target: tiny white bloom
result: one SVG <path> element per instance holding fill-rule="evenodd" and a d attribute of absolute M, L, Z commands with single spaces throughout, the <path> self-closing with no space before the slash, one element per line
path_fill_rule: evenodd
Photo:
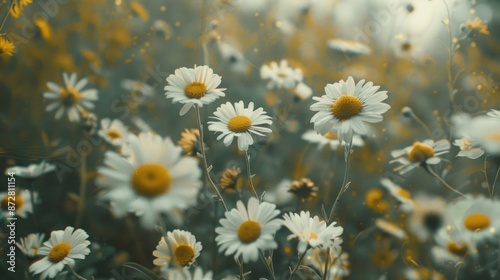
<path fill-rule="evenodd" d="M 31 199 L 31 192 L 28 190 L 21 190 L 17 189 L 15 196 L 11 196 L 8 192 L 4 192 L 0 193 L 1 209 L 3 217 L 13 217 L 13 212 L 17 216 L 23 218 L 27 218 L 28 213 L 33 213 L 33 207 Z M 34 196 L 33 200 L 36 204 L 38 201 L 38 192 L 33 192 Z M 15 204 L 15 212 L 11 211 L 14 207 Z"/>
<path fill-rule="evenodd" d="M 378 217 L 375 221 L 375 226 L 381 230 L 401 240 L 405 240 L 407 236 L 406 232 L 395 224 L 391 223 L 386 220 L 379 218 Z"/>
<path fill-rule="evenodd" d="M 36 164 L 32 164 L 26 167 L 16 166 L 7 168 L 5 174 L 14 173 L 16 177 L 17 176 L 28 179 L 33 179 L 45 174 L 56 170 L 56 166 L 45 161 L 40 162 L 42 163 Z"/>
<path fill-rule="evenodd" d="M 400 209 L 404 212 L 408 213 L 413 211 L 413 201 L 411 197 L 411 193 L 407 190 L 399 186 L 390 180 L 391 179 L 384 178 L 380 180 L 381 185 L 386 188 L 393 197 L 397 199 L 400 204 Z"/>
<path fill-rule="evenodd" d="M 165 138 L 149 133 L 142 133 L 138 136 L 130 135 L 127 141 L 129 145 L 127 158 L 109 150 L 105 155 L 104 166 L 98 168 L 99 177 L 97 181 L 98 186 L 107 187 L 103 198 L 109 200 L 113 213 L 118 217 L 123 217 L 130 211 L 141 217 L 142 224 L 147 228 L 153 228 L 157 220 L 159 214 L 177 215 L 176 210 L 185 209 L 195 204 L 197 195 L 201 185 L 200 177 L 201 173 L 197 160 L 191 157 L 181 156 L 182 148 L 175 145 L 170 138 Z"/>
<path fill-rule="evenodd" d="M 291 89 L 296 87 L 303 79 L 303 75 L 302 70 L 288 66 L 288 61 L 284 59 L 279 62 L 279 66 L 274 60 L 268 65 L 264 65 L 261 67 L 260 74 L 262 79 L 269 80 L 267 87 L 269 89 Z"/>
<path fill-rule="evenodd" d="M 155 93 L 155 91 L 153 87 L 141 81 L 133 80 L 129 79 L 125 79 L 120 82 L 120 84 L 121 88 L 129 92 L 135 96 L 133 97 L 142 102 L 145 98 L 150 98 L 154 97 Z"/>
<path fill-rule="evenodd" d="M 284 214 L 284 225 L 293 233 L 288 236 L 288 240 L 295 238 L 299 239 L 298 249 L 299 253 L 304 253 L 308 246 L 315 248 L 320 246 L 327 247 L 332 246 L 334 239 L 339 238 L 343 232 L 343 227 L 335 226 L 336 222 L 333 222 L 328 226 L 325 221 L 320 221 L 318 216 L 311 217 L 309 211 L 305 212 L 301 211 L 300 215 L 292 213 Z"/>
<path fill-rule="evenodd" d="M 374 86 L 372 82 L 365 83 L 365 80 L 361 80 L 356 85 L 352 77 L 349 77 L 346 82 L 342 80 L 333 84 L 327 84 L 325 88 L 326 95 L 312 98 L 318 102 L 310 106 L 310 110 L 318 112 L 312 117 L 311 122 L 314 123 L 314 128 L 319 134 L 324 135 L 331 131 L 337 133 L 339 140 L 348 143 L 351 141 L 353 133 L 362 134 L 366 134 L 367 130 L 365 122 L 374 123 L 382 121 L 382 114 L 389 110 L 390 106 L 381 102 L 387 98 L 387 91 L 382 91 L 378 92 L 379 86 Z"/>
<path fill-rule="evenodd" d="M 195 236 L 186 231 L 176 229 L 171 232 L 167 232 L 166 237 L 162 237 L 153 254 L 157 258 L 152 262 L 157 266 L 167 266 L 171 261 L 176 266 L 186 267 L 192 265 L 200 254 L 202 247 L 201 242 L 196 242 Z"/>
<path fill-rule="evenodd" d="M 270 133 L 271 129 L 261 125 L 271 125 L 272 123 L 271 117 L 267 116 L 265 111 L 261 108 L 254 110 L 254 103 L 251 101 L 246 109 L 242 100 L 234 105 L 229 102 L 218 107 L 212 118 L 216 119 L 218 121 L 210 121 L 208 128 L 211 131 L 223 133 L 217 137 L 217 141 L 223 138 L 223 142 L 227 147 L 232 143 L 235 136 L 238 140 L 238 148 L 242 151 L 247 151 L 249 146 L 253 144 L 254 141 L 251 134 L 255 134 L 260 136 L 264 136 L 264 133 Z"/>
<path fill-rule="evenodd" d="M 451 229 L 449 232 L 446 228 L 441 228 L 435 235 L 436 244 L 431 250 L 433 257 L 437 263 L 451 263 L 455 265 L 463 261 L 466 256 L 471 254 L 470 242 L 465 236 L 455 229 Z"/>
<path fill-rule="evenodd" d="M 347 54 L 364 55 L 369 54 L 371 53 L 371 49 L 366 45 L 361 43 L 361 42 L 354 41 L 338 38 L 334 39 L 330 39 L 327 43 L 328 48 L 337 51 Z"/>
<path fill-rule="evenodd" d="M 89 236 L 84 230 L 80 229 L 74 230 L 74 228 L 69 226 L 64 230 L 52 231 L 50 239 L 46 242 L 43 245 L 38 251 L 39 255 L 44 255 L 45 257 L 35 262 L 29 267 L 29 271 L 34 274 L 41 274 L 41 279 L 50 278 L 54 278 L 57 274 L 63 270 L 65 265 L 72 267 L 75 265 L 75 259 L 85 259 L 85 256 L 89 254 L 91 250 L 87 247 L 91 244 L 87 239 Z"/>
<path fill-rule="evenodd" d="M 203 271 L 200 267 L 196 267 L 196 269 L 192 273 L 187 269 L 186 268 L 182 269 L 174 269 L 168 270 L 167 275 L 167 279 L 176 280 L 213 280 L 213 272 L 209 271 L 205 273 Z"/>
<path fill-rule="evenodd" d="M 80 119 L 80 112 L 83 110 L 90 110 L 94 108 L 94 104 L 91 102 L 98 100 L 98 91 L 95 89 L 90 89 L 82 90 L 88 84 L 88 79 L 84 78 L 78 81 L 77 80 L 77 74 L 72 72 L 71 76 L 64 72 L 63 74 L 64 86 L 61 87 L 51 81 L 46 84 L 50 91 L 43 94 L 44 98 L 54 102 L 50 104 L 46 107 L 46 111 L 53 111 L 57 109 L 55 118 L 60 119 L 66 111 L 70 122 L 78 122 Z"/>
<path fill-rule="evenodd" d="M 313 91 L 309 86 L 302 82 L 299 82 L 296 87 L 292 89 L 292 92 L 297 99 L 303 101 L 309 98 L 313 93 Z"/>
<path fill-rule="evenodd" d="M 101 128 L 98 132 L 98 135 L 104 139 L 109 143 L 115 146 L 120 146 L 123 144 L 129 133 L 127 128 L 119 119 L 115 119 L 111 121 L 109 118 L 101 119 Z"/>
<path fill-rule="evenodd" d="M 191 107 L 195 105 L 199 107 L 202 107 L 211 103 L 220 97 L 224 97 L 225 93 L 223 92 L 226 88 L 217 88 L 221 82 L 221 77 L 213 73 L 213 69 L 205 65 L 203 66 L 196 66 L 193 68 L 187 68 L 183 67 L 175 70 L 175 73 L 170 75 L 167 78 L 168 85 L 164 87 L 166 98 L 172 98 L 173 104 L 178 102 L 185 105 L 181 109 L 180 114 L 181 116 L 188 112 Z"/>
<path fill-rule="evenodd" d="M 480 147 L 487 155 L 496 156 L 500 156 L 500 119 L 492 117 L 486 116 L 476 116 L 469 122 L 465 124 L 463 129 L 465 134 L 471 136 L 471 147 Z"/>
<path fill-rule="evenodd" d="M 236 47 L 232 45 L 227 43 L 221 42 L 217 46 L 222 59 L 225 63 L 229 65 L 230 69 L 235 72 L 240 74 L 244 74 L 247 70 L 247 62 L 244 56 Z"/>
<path fill-rule="evenodd" d="M 440 163 L 442 159 L 438 156 L 448 153 L 451 146 L 448 140 L 444 139 L 435 142 L 431 139 L 427 139 L 422 142 L 416 142 L 411 146 L 407 147 L 403 149 L 395 150 L 391 152 L 391 156 L 395 158 L 394 160 L 390 161 L 390 163 L 399 163 L 400 165 L 393 170 L 398 172 L 402 175 L 407 173 L 411 171 L 419 166 L 425 166 L 429 164 L 434 165 Z"/>
<path fill-rule="evenodd" d="M 32 233 L 27 236 L 20 239 L 20 243 L 16 243 L 17 246 L 23 253 L 24 254 L 29 257 L 34 257 L 38 255 L 38 252 L 41 247 L 45 237 L 45 234 L 33 233 Z"/>
<path fill-rule="evenodd" d="M 466 157 L 470 159 L 476 159 L 480 157 L 484 154 L 484 152 L 481 148 L 477 147 L 473 147 L 470 136 L 464 136 L 463 138 L 457 139 L 452 144 L 460 148 L 460 152 L 456 156 L 462 157 Z"/>
<path fill-rule="evenodd" d="M 309 130 L 302 134 L 302 139 L 307 141 L 311 143 L 316 143 L 318 150 L 323 148 L 325 145 L 329 145 L 331 150 L 336 151 L 340 145 L 340 142 L 336 134 L 330 131 L 326 134 L 324 136 L 319 134 L 314 130 Z M 364 145 L 364 141 L 360 135 L 354 134 L 353 136 L 352 145 L 357 147 L 361 147 Z M 343 141 L 342 145 L 345 145 L 345 141 Z"/>
<path fill-rule="evenodd" d="M 251 197 L 248 202 L 248 206 L 246 208 L 242 201 L 237 201 L 237 208 L 230 210 L 225 213 L 225 218 L 220 219 L 221 227 L 216 228 L 217 235 L 216 240 L 220 252 L 225 251 L 225 256 L 234 254 L 234 258 L 242 257 L 244 263 L 257 260 L 259 256 L 259 250 L 273 249 L 277 249 L 277 244 L 274 238 L 275 233 L 279 230 L 282 225 L 282 220 L 275 218 L 281 212 L 276 209 L 276 205 L 265 202 L 260 203 L 255 197 Z"/>

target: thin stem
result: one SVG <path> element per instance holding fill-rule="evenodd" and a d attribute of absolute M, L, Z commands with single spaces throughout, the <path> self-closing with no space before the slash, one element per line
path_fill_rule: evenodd
<path fill-rule="evenodd" d="M 466 195 L 452 187 L 442 178 L 429 166 L 427 166 L 426 170 L 430 171 L 428 172 L 430 173 L 440 181 L 448 188 L 454 192 L 460 195 L 465 197 Z"/>
<path fill-rule="evenodd" d="M 415 114 L 412 114 L 412 115 L 417 122 L 425 129 L 428 134 L 430 138 L 432 138 L 432 134 L 430 130 L 426 124 Z"/>
<path fill-rule="evenodd" d="M 201 12 L 201 31 L 202 33 L 201 38 L 201 42 L 203 54 L 204 65 L 209 65 L 209 56 L 207 44 L 207 39 L 208 29 L 206 28 L 207 10 L 206 5 L 207 7 L 207 0 L 202 0 L 201 7 L 202 11 Z"/>
<path fill-rule="evenodd" d="M 345 191 L 346 186 L 348 182 L 348 178 L 350 166 L 352 149 L 352 137 L 349 144 L 345 146 L 345 150 L 346 152 L 345 156 L 346 166 L 344 172 L 344 176 L 341 188 L 333 205 L 331 209 L 330 214 L 328 219 L 328 223 L 333 220 L 333 217 L 335 210 L 336 207 L 339 202 L 342 195 Z"/>
<path fill-rule="evenodd" d="M 76 226 L 78 228 L 80 227 L 82 223 L 83 213 L 85 205 L 86 187 L 87 166 L 86 165 L 86 155 L 84 155 L 82 159 L 82 162 L 80 166 L 80 179 L 79 194 L 79 198 L 77 211 Z"/>
<path fill-rule="evenodd" d="M 85 280 L 87 279 L 83 277 L 78 274 L 67 264 L 65 266 L 73 276 L 77 278 L 79 280 Z"/>
<path fill-rule="evenodd" d="M 239 278 L 240 280 L 244 280 L 245 278 L 244 279 L 244 274 L 243 261 L 235 258 L 235 262 L 238 264 L 239 268 Z"/>
<path fill-rule="evenodd" d="M 483 168 L 482 172 L 483 171 L 485 178 L 485 179 L 487 186 L 490 197 L 493 197 L 493 193 L 490 187 L 487 171 L 487 161 L 488 155 L 486 155 L 484 159 Z"/>
<path fill-rule="evenodd" d="M 270 275 L 272 280 L 275 280 L 276 279 L 275 276 L 273 269 L 271 268 L 264 255 L 261 250 L 260 253 L 260 257 L 264 264 Z"/>
<path fill-rule="evenodd" d="M 201 121 L 201 117 L 200 110 L 198 106 L 194 106 L 196 107 L 196 113 L 197 117 L 198 127 L 200 134 L 200 139 L 199 143 L 202 154 L 201 156 L 205 171 L 206 176 L 211 185 L 216 193 L 217 197 L 224 207 L 224 208 L 227 213 L 228 209 L 223 198 L 216 185 L 213 181 L 210 175 L 206 158 L 206 151 L 204 143 L 204 138 L 203 125 Z"/>
<path fill-rule="evenodd" d="M 6 13 L 0 25 L 0 31 L 1 31 L 10 13 L 10 11 L 14 3 L 14 0 L 12 0 L 10 4 L 7 9 Z"/>
<path fill-rule="evenodd" d="M 290 275 L 289 280 L 292 280 L 296 273 L 297 273 L 301 263 L 302 263 L 303 260 L 307 252 L 307 248 L 300 256 L 295 266 Z"/>
<path fill-rule="evenodd" d="M 34 185 L 33 183 L 30 189 L 29 187 L 30 195 L 30 199 L 32 206 L 32 211 L 34 222 L 35 228 L 38 233 L 39 231 L 39 230 L 37 218 L 36 211 L 37 213 L 36 207 L 34 195 L 35 194 L 34 189 Z"/>
<path fill-rule="evenodd" d="M 497 180 L 499 176 L 500 170 L 500 164 L 498 168 L 493 182 L 491 194 L 491 198 L 493 198 L 496 184 Z"/>
<path fill-rule="evenodd" d="M 324 270 L 322 276 L 322 280 L 326 280 L 327 278 L 328 273 L 329 269 L 329 263 L 330 249 L 329 247 L 326 251 L 325 259 L 325 263 Z"/>
<path fill-rule="evenodd" d="M 253 179 L 252 181 L 253 176 L 251 172 L 250 160 L 250 156 L 248 154 L 246 150 L 245 152 L 245 156 L 247 168 L 247 173 L 249 182 L 254 194 L 256 197 L 256 198 L 260 200 L 260 199 L 257 193 L 253 184 Z"/>

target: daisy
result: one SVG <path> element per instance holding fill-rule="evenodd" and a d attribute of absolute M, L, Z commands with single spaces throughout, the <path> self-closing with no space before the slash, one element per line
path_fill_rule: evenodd
<path fill-rule="evenodd" d="M 28 190 L 17 190 L 13 201 L 12 196 L 8 195 L 8 192 L 4 192 L 0 193 L 1 209 L 4 217 L 12 217 L 11 213 L 12 212 L 8 209 L 15 205 L 15 215 L 25 219 L 29 213 L 33 213 L 33 206 L 31 202 L 31 192 Z M 35 192 L 33 192 L 35 204 L 38 202 L 38 194 Z"/>
<path fill-rule="evenodd" d="M 187 128 L 181 133 L 181 137 L 180 139 L 177 143 L 183 150 L 185 154 L 191 156 L 196 156 L 200 151 L 199 150 L 199 146 L 200 134 L 198 129 L 187 129 Z"/>
<path fill-rule="evenodd" d="M 277 249 L 277 244 L 274 238 L 275 233 L 279 230 L 282 225 L 282 220 L 274 218 L 281 212 L 276 209 L 276 205 L 265 202 L 259 203 L 258 199 L 251 197 L 248 202 L 248 207 L 245 207 L 242 201 L 237 201 L 237 208 L 230 210 L 225 213 L 225 217 L 220 220 L 221 227 L 216 228 L 217 237 L 215 239 L 219 247 L 219 252 L 225 251 L 225 256 L 234 254 L 236 258 L 242 257 L 244 263 L 257 260 L 259 256 L 259 250 L 273 249 Z"/>
<path fill-rule="evenodd" d="M 181 116 L 187 113 L 192 106 L 202 107 L 211 103 L 220 97 L 224 97 L 225 96 L 224 92 L 225 88 L 217 88 L 221 82 L 221 76 L 214 74 L 212 69 L 205 65 L 206 66 L 196 66 L 193 68 L 187 68 L 183 67 L 175 70 L 175 74 L 171 74 L 167 79 L 168 85 L 164 87 L 166 98 L 172 98 L 173 104 L 178 102 L 185 105 L 181 109 L 180 114 Z"/>
<path fill-rule="evenodd" d="M 397 199 L 400 204 L 400 207 L 402 211 L 408 213 L 412 211 L 413 211 L 413 203 L 412 199 L 411 194 L 408 190 L 404 189 L 391 181 L 390 179 L 384 178 L 380 180 L 381 185 L 386 188 L 393 197 Z"/>
<path fill-rule="evenodd" d="M 182 148 L 174 145 L 170 138 L 163 139 L 159 136 L 151 133 L 142 133 L 138 136 L 130 135 L 127 141 L 129 148 L 127 158 L 109 150 L 105 155 L 104 166 L 98 168 L 99 177 L 96 181 L 98 185 L 107 188 L 103 198 L 110 201 L 110 205 L 115 216 L 122 217 L 131 212 L 141 216 L 141 222 L 147 228 L 153 228 L 159 213 L 164 213 L 172 216 L 176 209 L 183 210 L 195 204 L 197 195 L 201 185 L 200 177 L 201 171 L 198 166 L 197 160 L 191 157 L 181 157 Z"/>
<path fill-rule="evenodd" d="M 235 136 L 238 140 L 238 148 L 242 151 L 247 151 L 249 146 L 254 143 L 251 133 L 264 137 L 264 133 L 270 133 L 272 130 L 261 125 L 271 125 L 272 123 L 271 117 L 267 116 L 265 111 L 261 108 L 254 110 L 254 103 L 250 101 L 248 108 L 245 108 L 242 100 L 233 105 L 229 102 L 218 107 L 212 118 L 216 119 L 218 121 L 210 121 L 208 128 L 211 131 L 223 133 L 217 137 L 217 140 L 224 138 L 223 143 L 228 147 L 233 141 Z"/>
<path fill-rule="evenodd" d="M 436 244 L 431 250 L 432 255 L 436 262 L 441 263 L 451 263 L 455 265 L 460 262 L 471 252 L 470 243 L 465 237 L 456 230 L 449 231 L 445 228 L 441 228 L 435 235 Z"/>
<path fill-rule="evenodd" d="M 324 146 L 329 145 L 331 150 L 336 151 L 340 145 L 340 142 L 337 137 L 336 133 L 329 131 L 324 135 L 319 134 L 314 130 L 309 130 L 302 134 L 302 139 L 307 141 L 311 143 L 317 144 L 318 151 L 324 147 Z M 362 147 L 364 144 L 362 137 L 354 133 L 352 141 L 352 145 L 358 147 Z M 342 144 L 345 145 L 345 141 L 343 141 Z"/>
<path fill-rule="evenodd" d="M 324 135 L 330 131 L 337 132 L 339 141 L 349 143 L 351 142 L 353 132 L 359 134 L 366 134 L 367 130 L 365 122 L 374 123 L 382 121 L 382 114 L 389 110 L 390 106 L 381 102 L 387 98 L 387 91 L 383 91 L 377 92 L 380 86 L 374 86 L 372 82 L 365 83 L 364 79 L 355 84 L 353 78 L 349 77 L 346 82 L 342 80 L 334 84 L 328 84 L 325 88 L 326 95 L 312 98 L 318 102 L 310 106 L 311 111 L 317 111 L 310 121 L 314 123 L 314 128 L 319 134 Z"/>
<path fill-rule="evenodd" d="M 155 95 L 155 91 L 153 87 L 141 81 L 133 80 L 129 79 L 125 79 L 120 82 L 120 84 L 121 88 L 131 93 L 135 94 L 135 96 L 138 100 L 139 101 L 143 101 L 145 97 L 146 98 L 151 98 Z"/>
<path fill-rule="evenodd" d="M 448 153 L 450 148 L 450 144 L 448 140 L 444 139 L 435 142 L 431 139 L 427 139 L 422 142 L 416 142 L 411 146 L 399 150 L 395 150 L 391 152 L 391 156 L 395 158 L 394 160 L 390 161 L 390 163 L 398 163 L 402 164 L 393 170 L 398 172 L 402 175 L 407 173 L 419 166 L 425 167 L 430 164 L 431 165 L 439 164 L 442 159 L 438 156 Z"/>
<path fill-rule="evenodd" d="M 296 87 L 303 79 L 303 74 L 301 69 L 295 68 L 291 68 L 288 64 L 287 60 L 282 59 L 279 64 L 273 61 L 268 65 L 263 65 L 260 70 L 260 74 L 262 79 L 269 80 L 267 87 L 269 90 L 276 89 L 291 89 Z"/>
<path fill-rule="evenodd" d="M 56 170 L 56 166 L 45 161 L 43 161 L 39 164 L 32 164 L 26 167 L 16 166 L 7 168 L 6 170 L 6 174 L 13 173 L 17 176 L 28 179 L 33 179 L 45 174 Z"/>
<path fill-rule="evenodd" d="M 23 238 L 20 239 L 20 243 L 15 242 L 17 246 L 21 251 L 22 253 L 29 257 L 34 257 L 38 255 L 38 252 L 42 244 L 46 234 L 32 233 L 27 236 Z"/>
<path fill-rule="evenodd" d="M 128 135 L 129 134 L 128 129 L 119 119 L 115 119 L 111 121 L 109 118 L 101 119 L 101 128 L 98 132 L 98 135 L 111 144 L 115 146 L 121 146 L 124 142 Z"/>
<path fill-rule="evenodd" d="M 378 217 L 375 221 L 375 225 L 376 227 L 384 232 L 401 240 L 405 240 L 407 236 L 406 232 L 395 224 L 391 223 L 386 220 L 379 218 Z"/>
<path fill-rule="evenodd" d="M 354 41 L 343 39 L 338 38 L 336 39 L 332 39 L 327 42 L 327 44 L 328 48 L 337 51 L 348 54 L 361 55 L 371 54 L 371 49 L 366 45 L 356 41 Z"/>
<path fill-rule="evenodd" d="M 313 90 L 307 85 L 302 82 L 299 82 L 296 87 L 291 90 L 292 94 L 293 94 L 297 101 L 303 101 L 307 99 L 313 94 Z"/>
<path fill-rule="evenodd" d="M 50 278 L 54 278 L 57 274 L 63 270 L 65 265 L 74 266 L 75 262 L 75 259 L 85 259 L 85 255 L 89 254 L 91 250 L 87 247 L 91 244 L 87 239 L 89 236 L 84 230 L 80 229 L 74 230 L 74 228 L 69 226 L 64 230 L 52 231 L 50 239 L 46 242 L 43 245 L 38 251 L 39 255 L 44 255 L 45 257 L 35 262 L 29 267 L 29 271 L 34 274 L 41 274 L 41 279 Z"/>
<path fill-rule="evenodd" d="M 477 147 L 473 147 L 472 143 L 471 142 L 471 138 L 468 136 L 464 136 L 463 138 L 457 139 L 452 144 L 460 148 L 460 152 L 456 155 L 459 157 L 466 157 L 470 159 L 476 159 L 480 157 L 484 154 L 484 152 L 481 148 Z"/>
<path fill-rule="evenodd" d="M 157 266 L 167 266 L 171 261 L 175 266 L 184 267 L 192 265 L 200 254 L 202 247 L 201 242 L 196 242 L 195 236 L 186 231 L 176 229 L 172 232 L 167 232 L 166 237 L 162 237 L 153 254 L 157 258 L 152 262 Z"/>
<path fill-rule="evenodd" d="M 490 116 L 480 116 L 473 118 L 470 122 L 466 123 L 463 129 L 464 133 L 471 136 L 471 143 L 472 147 L 479 147 L 483 149 L 486 154 L 493 156 L 500 156 L 500 119 L 492 117 L 490 113 Z"/>
<path fill-rule="evenodd" d="M 307 178 L 301 178 L 300 180 L 296 180 L 291 182 L 289 192 L 300 198 L 302 202 L 310 201 L 317 197 L 318 192 L 318 188 L 315 184 L 314 182 Z"/>
<path fill-rule="evenodd" d="M 231 70 L 236 73 L 243 74 L 247 71 L 247 62 L 244 56 L 236 47 L 231 45 L 227 43 L 217 43 L 217 47 L 223 61 L 228 64 Z"/>
<path fill-rule="evenodd" d="M 500 202 L 497 200 L 492 200 L 482 196 L 473 197 L 469 196 L 451 204 L 448 210 L 447 220 L 449 224 L 461 234 L 473 243 L 471 243 L 472 248 L 476 248 L 478 244 L 484 241 L 497 239 L 500 231 L 500 219 L 497 214 L 500 212 Z"/>
<path fill-rule="evenodd" d="M 318 216 L 311 217 L 309 211 L 305 212 L 301 211 L 300 215 L 292 213 L 284 214 L 284 225 L 293 233 L 288 236 L 288 240 L 295 238 L 299 239 L 298 249 L 299 253 L 304 253 L 308 247 L 315 248 L 320 246 L 327 247 L 333 245 L 333 240 L 340 237 L 343 232 L 343 227 L 335 227 L 336 221 L 327 226 L 326 221 L 320 221 Z"/>
<path fill-rule="evenodd" d="M 168 270 L 167 275 L 167 279 L 176 280 L 212 280 L 213 278 L 213 274 L 211 271 L 204 273 L 203 274 L 203 270 L 199 267 L 196 267 L 196 268 L 193 273 L 189 272 L 189 270 L 185 269 L 174 269 Z"/>
<path fill-rule="evenodd" d="M 409 228 L 416 236 L 421 241 L 426 241 L 445 225 L 445 216 L 447 209 L 447 203 L 439 197 L 422 196 L 414 198 L 414 210 L 408 220 Z"/>
<path fill-rule="evenodd" d="M 88 84 L 88 79 L 84 78 L 77 82 L 77 74 L 72 72 L 71 76 L 64 72 L 63 74 L 64 86 L 63 88 L 52 82 L 48 82 L 47 87 L 51 90 L 43 94 L 44 98 L 55 102 L 51 103 L 46 107 L 46 111 L 53 111 L 57 109 L 55 118 L 60 119 L 66 111 L 70 122 L 78 122 L 80 119 L 80 111 L 89 110 L 94 108 L 92 101 L 96 101 L 98 98 L 98 91 L 95 89 L 82 90 Z"/>

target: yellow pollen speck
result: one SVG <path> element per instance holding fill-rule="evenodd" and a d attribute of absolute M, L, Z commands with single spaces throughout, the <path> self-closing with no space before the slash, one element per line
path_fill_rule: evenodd
<path fill-rule="evenodd" d="M 259 223 L 255 221 L 251 220 L 247 220 L 240 225 L 238 229 L 238 234 L 237 232 L 238 237 L 241 242 L 246 244 L 251 243 L 258 239 L 261 233 L 261 227 Z"/>
<path fill-rule="evenodd" d="M 408 153 L 408 158 L 412 163 L 419 162 L 423 162 L 428 159 L 434 157 L 434 151 L 432 147 L 426 144 L 419 142 L 415 142 L 411 148 Z"/>
<path fill-rule="evenodd" d="M 203 97 L 206 94 L 207 88 L 205 84 L 200 82 L 192 82 L 185 87 L 184 92 L 187 97 L 192 98 L 199 99 Z"/>
<path fill-rule="evenodd" d="M 145 164 L 140 166 L 136 169 L 132 175 L 132 186 L 135 191 L 140 194 L 145 196 L 152 197 L 162 194 L 170 190 L 171 184 L 172 179 L 167 169 L 162 166 L 158 164 L 153 163 L 151 164 Z"/>
<path fill-rule="evenodd" d="M 468 216 L 465 219 L 463 223 L 465 227 L 466 228 L 472 231 L 480 231 L 490 226 L 490 218 L 486 215 L 482 213 L 473 213 Z"/>
<path fill-rule="evenodd" d="M 195 256 L 195 252 L 192 246 L 191 246 L 187 244 L 182 244 L 176 247 L 174 253 L 174 254 L 176 262 L 181 266 L 186 266 L 190 264 L 193 260 Z"/>
<path fill-rule="evenodd" d="M 61 242 L 53 247 L 50 251 L 48 257 L 49 260 L 54 263 L 57 263 L 61 261 L 66 257 L 69 255 L 71 249 L 71 245 L 65 242 Z"/>
<path fill-rule="evenodd" d="M 240 115 L 238 116 L 233 117 L 228 121 L 227 126 L 229 130 L 236 133 L 240 133 L 247 132 L 250 127 L 251 127 L 252 124 L 251 119 L 245 116 Z"/>
<path fill-rule="evenodd" d="M 339 97 L 339 98 L 335 100 L 331 106 L 330 110 L 333 116 L 342 121 L 347 120 L 361 112 L 363 104 L 361 100 L 355 96 L 344 94 Z"/>

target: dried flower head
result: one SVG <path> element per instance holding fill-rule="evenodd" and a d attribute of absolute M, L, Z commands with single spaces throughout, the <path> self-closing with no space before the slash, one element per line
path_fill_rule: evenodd
<path fill-rule="evenodd" d="M 241 172 L 241 169 L 236 167 L 232 167 L 225 170 L 221 178 L 220 179 L 219 185 L 223 191 L 228 192 L 240 191 L 242 185 L 241 180 L 239 180 Z"/>
<path fill-rule="evenodd" d="M 487 25 L 481 18 L 477 17 L 476 17 L 472 20 L 473 21 L 469 20 L 465 23 L 465 27 L 469 28 L 471 30 L 476 31 L 480 33 L 485 35 L 489 35 L 490 33 Z"/>
<path fill-rule="evenodd" d="M 8 56 L 13 56 L 15 48 L 14 44 L 7 39 L 2 36 L 0 36 L 0 55 L 4 54 Z"/>
<path fill-rule="evenodd" d="M 198 129 L 186 129 L 181 133 L 181 137 L 180 139 L 177 143 L 183 150 L 185 154 L 191 156 L 195 156 L 199 151 L 199 144 L 200 134 Z"/>
<path fill-rule="evenodd" d="M 301 180 L 297 181 L 292 181 L 289 191 L 290 192 L 294 194 L 301 199 L 302 202 L 309 201 L 310 201 L 316 197 L 318 192 L 318 188 L 310 179 L 306 178 L 302 178 Z"/>

